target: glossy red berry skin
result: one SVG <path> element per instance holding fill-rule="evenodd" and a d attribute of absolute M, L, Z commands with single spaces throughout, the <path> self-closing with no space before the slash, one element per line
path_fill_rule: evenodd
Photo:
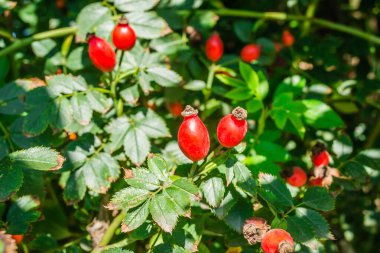
<path fill-rule="evenodd" d="M 21 235 L 12 235 L 12 237 L 16 242 L 16 244 L 21 244 L 23 240 L 23 237 L 25 236 Z"/>
<path fill-rule="evenodd" d="M 248 63 L 252 62 L 252 61 L 256 60 L 260 57 L 261 49 L 259 45 L 253 44 L 247 44 L 241 51 L 240 56 L 242 60 Z"/>
<path fill-rule="evenodd" d="M 329 163 L 329 155 L 327 151 L 325 150 L 319 153 L 315 154 L 312 159 L 313 161 L 314 166 L 318 167 L 321 166 L 327 166 Z"/>
<path fill-rule="evenodd" d="M 209 151 L 210 145 L 210 140 L 208 131 L 205 125 L 197 115 L 197 110 L 196 110 L 189 106 L 186 106 L 185 110 L 182 113 L 184 119 L 182 123 L 179 128 L 178 135 L 178 143 L 180 148 L 185 155 L 191 160 L 195 162 L 204 159 L 207 155 Z"/>
<path fill-rule="evenodd" d="M 117 49 L 122 50 L 129 50 L 133 48 L 135 44 L 136 40 L 136 36 L 135 32 L 131 26 L 128 23 L 127 19 L 123 16 L 115 27 L 112 33 L 112 39 L 113 43 Z"/>
<path fill-rule="evenodd" d="M 300 187 L 306 184 L 307 180 L 307 175 L 304 170 L 299 167 L 294 167 L 293 169 L 293 173 L 290 177 L 286 178 L 287 183 L 295 187 Z"/>
<path fill-rule="evenodd" d="M 286 47 L 290 47 L 294 44 L 295 40 L 294 36 L 287 30 L 285 30 L 284 32 L 283 30 L 282 39 L 283 45 Z"/>
<path fill-rule="evenodd" d="M 222 118 L 218 124 L 217 129 L 217 135 L 219 143 L 223 146 L 227 148 L 232 148 L 239 144 L 244 138 L 247 132 L 248 127 L 246 119 L 247 113 L 243 108 L 238 107 L 233 110 L 233 112 L 227 115 Z"/>
<path fill-rule="evenodd" d="M 290 234 L 286 231 L 282 229 L 272 229 L 264 235 L 261 243 L 261 247 L 264 253 L 287 253 L 294 252 L 294 241 Z"/>
<path fill-rule="evenodd" d="M 105 40 L 95 35 L 89 35 L 88 40 L 89 47 L 88 50 L 89 56 L 93 64 L 99 69 L 104 72 L 112 72 L 116 64 L 116 55 L 111 45 Z"/>
<path fill-rule="evenodd" d="M 168 106 L 169 110 L 172 115 L 172 116 L 176 117 L 180 116 L 183 110 L 183 107 L 181 103 L 179 102 L 172 102 L 174 103 L 169 103 Z"/>
<path fill-rule="evenodd" d="M 211 61 L 213 62 L 217 62 L 222 57 L 224 49 L 223 43 L 221 39 L 220 38 L 219 34 L 215 33 L 210 36 L 206 43 L 206 47 L 205 49 L 207 58 Z"/>

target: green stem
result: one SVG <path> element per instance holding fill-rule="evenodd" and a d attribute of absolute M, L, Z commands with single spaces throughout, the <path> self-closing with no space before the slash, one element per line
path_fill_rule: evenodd
<path fill-rule="evenodd" d="M 100 242 L 97 248 L 101 248 L 107 245 L 111 240 L 116 230 L 120 225 L 126 214 L 124 211 L 121 211 L 114 219 L 108 228 Z M 98 252 L 96 248 L 93 252 Z"/>
<path fill-rule="evenodd" d="M 9 46 L 0 51 L 0 57 L 2 57 L 8 54 L 13 52 L 30 45 L 32 42 L 49 38 L 53 38 L 67 36 L 67 35 L 75 33 L 77 31 L 77 27 L 67 27 L 65 28 L 61 28 L 53 30 L 43 32 L 35 34 L 30 37 L 18 40 L 16 40 Z"/>
<path fill-rule="evenodd" d="M 154 241 L 149 249 L 148 253 L 152 252 L 152 250 L 155 246 L 162 232 L 162 230 L 160 230 L 157 235 L 155 239 L 154 240 Z"/>
<path fill-rule="evenodd" d="M 195 173 L 197 166 L 198 163 L 197 162 L 193 162 L 192 166 L 188 175 L 188 178 L 192 179 L 194 174 L 195 174 Z"/>
<path fill-rule="evenodd" d="M 135 240 L 137 239 L 127 238 L 125 239 L 124 239 L 113 244 L 111 244 L 101 248 L 100 251 L 98 248 L 98 252 L 101 252 L 109 249 L 116 248 L 121 248 L 129 245 L 137 241 Z"/>
<path fill-rule="evenodd" d="M 258 122 L 258 129 L 256 137 L 258 138 L 263 133 L 265 128 L 265 124 L 268 114 L 268 110 L 269 109 L 265 108 L 263 109 Z"/>
<path fill-rule="evenodd" d="M 373 43 L 380 45 L 380 37 L 349 26 L 344 25 L 323 19 L 317 18 L 309 18 L 305 16 L 299 15 L 293 15 L 281 12 L 259 12 L 247 10 L 227 9 L 221 9 L 217 10 L 211 10 L 220 16 L 224 16 L 246 18 L 254 18 L 270 20 L 281 21 L 288 21 L 292 20 L 305 21 L 310 21 L 312 24 L 330 29 L 358 37 Z"/>
<path fill-rule="evenodd" d="M 305 16 L 309 19 L 313 18 L 316 10 L 319 3 L 319 0 L 312 0 L 307 9 L 306 12 Z M 308 20 L 304 22 L 302 28 L 302 36 L 303 36 L 307 35 L 310 29 L 311 24 L 310 20 Z"/>
<path fill-rule="evenodd" d="M 23 252 L 25 253 L 29 253 L 29 250 L 26 244 L 24 243 L 21 244 L 21 245 L 23 249 Z"/>
<path fill-rule="evenodd" d="M 209 68 L 209 71 L 206 84 L 206 89 L 205 87 L 203 94 L 204 92 L 204 97 L 205 101 L 204 102 L 205 108 L 203 112 L 202 113 L 201 119 L 204 120 L 205 120 L 206 116 L 207 108 L 208 103 L 207 102 L 211 94 L 212 85 L 214 77 L 215 71 L 215 63 L 212 63 Z"/>
<path fill-rule="evenodd" d="M 10 137 L 10 135 L 8 131 L 1 121 L 0 122 L 0 128 L 2 131 L 4 135 L 4 139 L 8 142 L 9 147 L 12 152 L 16 151 L 15 150 L 13 143 Z"/>
<path fill-rule="evenodd" d="M 1 37 L 5 38 L 11 41 L 14 41 L 15 39 L 8 31 L 1 29 L 0 30 L 0 37 Z"/>

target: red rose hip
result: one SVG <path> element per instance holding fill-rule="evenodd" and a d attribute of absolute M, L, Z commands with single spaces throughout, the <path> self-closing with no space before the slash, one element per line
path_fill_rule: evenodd
<path fill-rule="evenodd" d="M 327 166 L 329 163 L 329 154 L 322 143 L 317 143 L 312 149 L 312 161 L 315 167 L 323 166 Z"/>
<path fill-rule="evenodd" d="M 284 46 L 286 47 L 290 47 L 294 44 L 295 40 L 294 36 L 287 30 L 284 30 L 282 36 L 282 41 Z"/>
<path fill-rule="evenodd" d="M 172 116 L 176 117 L 180 116 L 183 110 L 183 107 L 181 103 L 179 102 L 168 103 L 168 108 L 170 112 L 172 115 Z"/>
<path fill-rule="evenodd" d="M 307 181 L 307 175 L 304 170 L 299 167 L 294 167 L 293 170 L 289 176 L 287 177 L 286 178 L 287 183 L 291 185 L 296 187 L 300 187 L 304 185 Z"/>
<path fill-rule="evenodd" d="M 215 33 L 213 33 L 207 41 L 206 43 L 206 47 L 205 49 L 207 58 L 211 61 L 214 62 L 216 62 L 222 57 L 224 48 L 222 40 L 220 38 L 219 34 Z"/>
<path fill-rule="evenodd" d="M 122 50 L 128 50 L 132 49 L 135 44 L 136 40 L 136 35 L 133 29 L 128 23 L 128 21 L 125 16 L 122 16 L 119 21 L 119 22 L 115 27 L 112 33 L 112 37 L 113 43 L 117 49 Z"/>
<path fill-rule="evenodd" d="M 253 44 L 247 44 L 241 51 L 240 56 L 242 60 L 249 63 L 253 61 L 258 59 L 260 56 L 261 49 L 259 45 Z"/>
<path fill-rule="evenodd" d="M 247 132 L 248 127 L 246 119 L 247 115 L 247 111 L 243 108 L 237 107 L 232 112 L 232 113 L 225 116 L 221 119 L 217 127 L 217 136 L 219 141 L 221 145 L 227 148 L 232 148 L 239 144 L 244 138 Z"/>
<path fill-rule="evenodd" d="M 210 140 L 208 130 L 204 124 L 197 115 L 198 111 L 190 106 L 188 104 L 185 109 L 182 113 L 184 120 L 179 128 L 178 135 L 178 140 L 179 146 L 183 153 L 191 160 L 195 162 L 204 159 L 207 155 L 209 151 L 210 145 Z"/>
<path fill-rule="evenodd" d="M 263 236 L 261 244 L 261 247 L 264 253 L 293 253 L 294 251 L 294 241 L 290 234 L 286 231 L 282 229 L 272 229 Z"/>
<path fill-rule="evenodd" d="M 105 40 L 93 34 L 90 34 L 86 37 L 88 37 L 88 42 L 89 46 L 88 50 L 89 56 L 93 64 L 99 69 L 104 72 L 112 72 L 116 64 L 116 55 L 111 45 Z"/>
<path fill-rule="evenodd" d="M 23 240 L 24 235 L 12 235 L 12 240 L 13 238 L 16 242 L 16 244 L 21 244 Z"/>

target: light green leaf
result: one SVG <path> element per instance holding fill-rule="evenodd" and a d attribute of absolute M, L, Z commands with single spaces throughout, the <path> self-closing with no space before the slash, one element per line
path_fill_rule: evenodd
<path fill-rule="evenodd" d="M 151 192 L 145 189 L 141 189 L 132 187 L 128 187 L 119 191 L 114 194 L 109 205 L 107 206 L 112 210 L 118 210 L 122 209 L 127 210 L 138 206 L 145 202 L 151 194 Z"/>
<path fill-rule="evenodd" d="M 300 95 L 306 85 L 306 79 L 300 76 L 296 75 L 285 78 L 280 84 L 279 84 L 275 92 L 274 96 L 275 98 L 279 95 L 285 93 L 292 93 L 295 97 Z"/>
<path fill-rule="evenodd" d="M 170 29 L 168 25 L 165 20 L 160 17 L 154 12 L 139 12 L 131 12 L 126 14 L 127 19 L 128 19 L 131 26 L 135 31 L 138 38 L 149 39 L 153 39 L 161 37 L 169 33 Z"/>
<path fill-rule="evenodd" d="M 238 87 L 243 88 L 241 87 L 246 87 L 246 84 L 242 81 L 238 79 L 230 77 L 224 74 L 218 74 L 217 73 L 216 78 L 224 84 L 238 88 Z"/>
<path fill-rule="evenodd" d="M 180 190 L 188 194 L 189 195 L 194 195 L 198 194 L 198 190 L 197 187 L 186 179 L 184 178 L 180 178 L 172 183 L 170 187 L 179 189 Z"/>
<path fill-rule="evenodd" d="M 139 165 L 143 163 L 148 154 L 150 150 L 150 143 L 148 138 L 145 133 L 141 130 L 137 128 L 133 127 L 130 127 L 127 132 L 124 139 L 124 150 L 126 154 L 134 164 Z"/>
<path fill-rule="evenodd" d="M 305 122 L 309 125 L 315 128 L 320 129 L 325 129 L 339 127 L 343 127 L 344 123 L 336 112 L 335 112 L 326 104 L 318 100 L 302 100 L 303 104 L 305 105 L 307 109 L 304 113 Z"/>
<path fill-rule="evenodd" d="M 70 175 L 66 184 L 64 188 L 64 192 L 63 196 L 66 203 L 70 205 L 78 202 L 84 198 L 86 191 L 86 184 L 84 176 L 82 170 L 77 170 L 74 172 L 70 173 Z"/>
<path fill-rule="evenodd" d="M 259 82 L 259 78 L 255 71 L 253 70 L 249 64 L 245 63 L 242 61 L 239 62 L 239 67 L 240 73 L 245 81 L 247 86 L 251 91 L 251 93 L 256 94 L 256 92 L 258 88 Z"/>
<path fill-rule="evenodd" d="M 154 7 L 159 1 L 160 0 L 115 0 L 114 3 L 115 7 L 121 11 L 124 12 L 139 11 L 143 11 L 148 10 Z"/>
<path fill-rule="evenodd" d="M 89 104 L 93 110 L 102 114 L 106 113 L 112 106 L 112 99 L 110 98 L 108 98 L 103 94 L 95 90 L 90 90 L 86 93 L 87 97 L 86 95 Z"/>
<path fill-rule="evenodd" d="M 61 94 L 71 94 L 76 91 L 83 91 L 87 90 L 87 84 L 85 80 L 82 76 L 78 76 L 66 75 L 62 74 L 60 75 L 56 75 L 52 76 L 47 79 L 47 90 L 49 94 L 52 94 L 57 96 Z"/>
<path fill-rule="evenodd" d="M 236 162 L 233 167 L 236 182 L 237 186 L 241 187 L 241 188 L 252 196 L 256 196 L 256 184 L 254 179 L 249 169 L 243 164 L 239 162 Z"/>
<path fill-rule="evenodd" d="M 40 170 L 44 171 L 49 170 L 59 170 L 62 166 L 64 159 L 58 152 L 49 148 L 43 147 L 34 147 L 29 149 L 21 150 L 17 151 L 10 154 L 9 155 L 11 166 L 15 168 Z"/>
<path fill-rule="evenodd" d="M 120 148 L 123 144 L 127 133 L 130 128 L 130 124 L 128 118 L 124 116 L 118 118 L 113 120 L 105 129 L 111 136 L 110 135 L 110 140 L 109 144 L 110 152 L 113 152 Z"/>
<path fill-rule="evenodd" d="M 303 200 L 305 205 L 312 208 L 323 211 L 329 211 L 333 209 L 335 205 L 333 197 L 329 194 L 328 190 L 322 187 L 310 187 L 306 192 Z"/>
<path fill-rule="evenodd" d="M 151 214 L 154 221 L 166 232 L 167 232 L 171 233 L 173 230 L 177 222 L 178 215 L 176 211 L 175 207 L 173 203 L 169 198 L 164 195 L 160 194 L 161 195 L 156 195 L 151 201 L 149 208 Z"/>
<path fill-rule="evenodd" d="M 169 55 L 169 54 L 173 54 L 177 52 L 182 49 L 186 49 L 186 43 L 182 37 L 178 34 L 176 33 L 172 33 L 168 35 L 151 41 L 149 46 L 158 52 L 163 53 Z"/>
<path fill-rule="evenodd" d="M 130 105 L 132 106 L 136 106 L 139 99 L 139 92 L 137 84 L 132 86 L 125 89 L 120 92 L 120 96 Z"/>
<path fill-rule="evenodd" d="M 225 94 L 225 97 L 233 100 L 240 101 L 248 100 L 248 99 L 252 98 L 253 94 L 252 94 L 250 89 L 243 87 L 241 88 L 235 88 L 231 90 Z"/>
<path fill-rule="evenodd" d="M 316 237 L 323 239 L 333 239 L 333 237 L 329 230 L 330 230 L 329 225 L 323 216 L 319 213 L 313 210 L 304 208 L 297 208 L 296 211 L 296 216 L 302 218 L 308 222 L 311 228 L 313 228 Z"/>
<path fill-rule="evenodd" d="M 54 128 L 64 129 L 73 123 L 73 110 L 70 101 L 66 98 L 62 96 L 54 100 L 54 101 L 50 109 L 50 125 Z"/>
<path fill-rule="evenodd" d="M 57 44 L 54 40 L 49 38 L 50 39 L 39 40 L 41 41 L 34 41 L 31 45 L 33 51 L 36 56 L 41 58 L 47 56 L 56 45 Z"/>
<path fill-rule="evenodd" d="M 160 186 L 160 182 L 155 175 L 144 168 L 133 168 L 132 171 L 132 177 L 126 179 L 127 183 L 132 186 L 136 188 L 143 189 L 151 191 L 157 190 Z"/>
<path fill-rule="evenodd" d="M 146 113 L 147 114 L 145 114 L 141 112 L 131 117 L 135 119 L 136 128 L 143 131 L 149 138 L 158 138 L 169 137 L 171 136 L 169 131 L 163 118 L 162 118 L 156 113 L 152 110 L 148 109 Z"/>
<path fill-rule="evenodd" d="M 189 195 L 182 191 L 177 188 L 171 187 L 169 187 L 163 191 L 163 193 L 173 204 L 173 206 L 176 211 L 178 215 L 184 215 L 189 207 L 190 205 L 190 199 Z"/>
<path fill-rule="evenodd" d="M 263 103 L 260 99 L 254 98 L 250 100 L 246 103 L 246 109 L 247 109 L 249 113 L 254 113 L 258 111 L 264 107 L 263 104 Z"/>
<path fill-rule="evenodd" d="M 291 194 L 285 184 L 281 181 L 272 175 L 262 174 L 259 179 L 261 186 L 259 189 L 259 195 L 274 208 L 280 212 L 284 212 L 289 208 L 293 206 L 293 200 Z"/>
<path fill-rule="evenodd" d="M 182 79 L 177 73 L 173 71 L 163 67 L 151 67 L 147 69 L 147 73 L 152 80 L 153 80 L 160 85 L 164 87 L 170 87 L 178 85 L 179 83 Z"/>
<path fill-rule="evenodd" d="M 74 118 L 79 124 L 83 125 L 87 125 L 90 123 L 92 116 L 93 111 L 92 110 L 89 102 L 84 94 L 75 94 L 71 99 L 71 103 L 73 110 L 73 114 Z"/>
<path fill-rule="evenodd" d="M 205 198 L 209 204 L 213 207 L 218 207 L 220 204 L 224 196 L 225 190 L 225 188 L 224 183 L 222 179 L 218 177 L 213 177 L 203 182 L 200 187 Z"/>
<path fill-rule="evenodd" d="M 194 91 L 198 91 L 204 89 L 206 87 L 206 83 L 204 81 L 200 80 L 193 80 L 191 81 L 182 87 L 185 89 Z"/>
<path fill-rule="evenodd" d="M 122 222 L 122 232 L 129 232 L 141 226 L 146 220 L 149 214 L 149 210 L 150 202 L 149 200 L 143 204 L 133 209 L 128 210 L 125 217 Z"/>
<path fill-rule="evenodd" d="M 169 174 L 168 167 L 164 159 L 159 156 L 155 155 L 152 155 L 154 156 L 148 158 L 148 169 L 160 180 L 164 182 L 168 181 Z"/>

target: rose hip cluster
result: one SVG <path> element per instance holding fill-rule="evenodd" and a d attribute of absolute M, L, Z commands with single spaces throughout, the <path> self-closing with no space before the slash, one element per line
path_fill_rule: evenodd
<path fill-rule="evenodd" d="M 246 220 L 245 224 L 243 228 L 243 234 L 248 243 L 252 245 L 261 242 L 261 247 L 264 253 L 290 253 L 294 252 L 294 241 L 290 234 L 286 231 L 282 229 L 272 229 L 267 223 L 265 219 L 258 217 L 253 217 L 253 218 Z"/>
<path fill-rule="evenodd" d="M 202 121 L 198 116 L 198 111 L 190 106 L 188 104 L 182 114 L 184 119 L 179 128 L 178 135 L 178 140 L 179 146 L 182 151 L 188 158 L 194 162 L 204 159 L 208 154 L 210 146 L 210 140 L 208 130 Z M 248 127 L 246 119 L 247 113 L 245 109 L 238 107 L 232 111 L 232 113 L 225 116 L 221 119 L 217 127 L 217 135 L 219 143 L 224 147 L 228 148 L 232 148 L 238 145 L 244 138 L 247 132 Z"/>
<path fill-rule="evenodd" d="M 333 181 L 333 177 L 340 177 L 339 171 L 335 168 L 329 167 L 329 154 L 324 145 L 318 142 L 313 148 L 311 157 L 313 165 L 312 175 L 309 179 L 309 186 L 316 186 L 329 187 Z M 300 187 L 306 184 L 308 177 L 306 173 L 302 168 L 295 166 L 295 167 L 288 169 L 283 170 L 281 174 L 283 178 L 287 181 L 287 183 L 295 187 Z"/>
<path fill-rule="evenodd" d="M 206 42 L 205 51 L 208 59 L 213 62 L 218 62 L 222 56 L 224 51 L 224 45 L 218 33 L 213 33 Z M 261 46 L 257 44 L 248 44 L 243 47 L 240 53 L 240 58 L 245 62 L 250 63 L 256 60 L 258 60 L 261 54 Z M 286 47 L 290 47 L 294 44 L 295 40 L 294 36 L 287 30 L 284 30 L 282 37 L 282 44 Z M 281 51 L 282 45 L 278 43 L 275 44 L 276 52 Z"/>
<path fill-rule="evenodd" d="M 110 43 L 104 39 L 99 37 L 91 33 L 87 35 L 87 38 L 89 46 L 88 50 L 89 56 L 93 64 L 100 70 L 104 72 L 109 72 L 113 71 L 116 65 L 116 54 L 112 47 Z M 123 51 L 132 49 L 135 44 L 136 40 L 136 36 L 134 30 L 128 23 L 127 19 L 123 15 L 113 30 L 112 35 L 112 39 L 113 43 L 117 49 Z"/>

